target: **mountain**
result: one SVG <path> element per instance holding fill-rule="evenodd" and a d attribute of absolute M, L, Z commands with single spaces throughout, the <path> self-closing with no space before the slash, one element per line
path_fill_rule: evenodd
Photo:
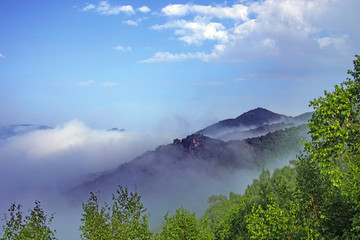
<path fill-rule="evenodd" d="M 242 129 L 255 128 L 265 124 L 281 122 L 290 118 L 287 116 L 275 113 L 263 108 L 257 108 L 244 113 L 241 115 L 234 119 L 226 119 L 205 128 L 197 132 L 198 133 L 213 137 L 224 131 L 237 128 L 238 129 Z"/>
<path fill-rule="evenodd" d="M 306 124 L 295 127 L 291 127 L 284 130 L 278 130 L 259 137 L 240 140 L 225 141 L 209 137 L 199 133 L 192 134 L 182 139 L 176 139 L 170 144 L 159 146 L 155 150 L 147 152 L 127 163 L 121 165 L 115 169 L 105 172 L 97 178 L 88 181 L 71 189 L 65 193 L 73 202 L 84 202 L 87 198 L 90 191 L 95 192 L 100 190 L 106 200 L 110 195 L 120 185 L 127 186 L 131 189 L 136 189 L 142 195 L 144 204 L 150 211 L 152 221 L 159 223 L 167 210 L 173 210 L 183 205 L 195 212 L 201 212 L 205 209 L 207 197 L 214 194 L 227 193 L 231 191 L 240 192 L 259 172 L 262 167 L 281 166 L 295 157 L 302 147 L 298 144 L 302 138 L 306 138 L 308 130 Z M 269 119 L 274 120 L 286 119 L 286 116 L 273 114 L 269 111 L 257 110 L 242 118 L 248 121 L 260 112 L 264 112 L 268 116 L 254 121 L 258 124 L 265 122 Z"/>
<path fill-rule="evenodd" d="M 294 122 L 299 124 L 300 122 L 300 124 L 307 123 L 309 119 L 311 119 L 312 116 L 314 112 L 307 112 L 305 113 L 304 113 L 298 116 L 294 117 Z"/>
<path fill-rule="evenodd" d="M 283 122 L 279 122 L 281 123 L 264 124 L 264 125 L 246 130 L 242 130 L 226 131 L 225 133 L 221 134 L 220 134 L 216 137 L 224 141 L 237 140 L 241 140 L 249 138 L 261 136 L 271 132 L 288 128 L 295 126 L 295 124 L 290 122 L 287 123 Z"/>
<path fill-rule="evenodd" d="M 119 129 L 114 127 L 114 128 L 109 129 L 106 131 L 111 132 L 123 132 L 126 130 L 124 129 Z"/>
<path fill-rule="evenodd" d="M 0 126 L 0 139 L 6 139 L 14 136 L 21 135 L 28 133 L 32 131 L 41 130 L 53 129 L 52 127 L 44 126 L 46 125 L 27 124 L 20 124 L 16 125 Z"/>
<path fill-rule="evenodd" d="M 240 140 L 253 137 L 257 137 L 273 131 L 288 128 L 293 126 L 297 126 L 305 123 L 311 118 L 312 114 L 311 112 L 302 114 L 298 116 L 294 117 L 284 115 L 275 113 L 263 108 L 257 108 L 244 113 L 241 115 L 234 119 L 227 119 L 214 124 L 203 129 L 197 132 L 197 133 L 205 135 L 211 137 L 221 139 L 225 141 L 236 140 Z"/>

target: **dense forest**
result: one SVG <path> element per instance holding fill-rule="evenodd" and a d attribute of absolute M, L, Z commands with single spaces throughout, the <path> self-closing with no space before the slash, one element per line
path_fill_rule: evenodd
<path fill-rule="evenodd" d="M 349 77 L 332 91 L 310 102 L 310 106 L 315 110 L 308 124 L 311 140 L 303 142 L 304 150 L 289 165 L 273 171 L 263 170 L 259 177 L 252 182 L 243 194 L 229 193 L 229 196 L 215 195 L 208 198 L 209 206 L 202 217 L 197 218 L 195 214 L 182 207 L 173 214 L 166 213 L 163 222 L 158 231 L 151 231 L 148 223 L 149 217 L 141 201 L 141 196 L 136 192 L 131 192 L 125 187 L 119 186 L 110 203 L 99 203 L 98 193 L 91 193 L 87 202 L 83 203 L 82 223 L 80 227 L 81 239 L 222 239 L 355 239 L 360 239 L 360 158 L 360 56 L 356 55 L 353 71 L 348 71 Z M 56 239 L 56 231 L 51 229 L 52 216 L 47 216 L 41 207 L 40 202 L 36 201 L 35 206 L 25 217 L 20 205 L 12 204 L 4 220 L 2 239 Z"/>

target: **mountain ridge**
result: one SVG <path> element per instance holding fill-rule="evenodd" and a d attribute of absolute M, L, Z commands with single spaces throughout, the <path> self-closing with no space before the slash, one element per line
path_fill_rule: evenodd
<path fill-rule="evenodd" d="M 28 133 L 32 131 L 41 130 L 45 130 L 52 129 L 54 128 L 45 125 L 31 124 L 12 124 L 14 125 L 0 126 L 0 139 L 5 139 L 19 135 L 22 135 Z"/>
<path fill-rule="evenodd" d="M 77 202 L 84 201 L 89 192 L 95 192 L 100 190 L 103 194 L 108 195 L 119 185 L 127 186 L 140 192 L 143 196 L 145 206 L 149 209 L 153 220 L 158 224 L 162 217 L 162 213 L 168 210 L 175 209 L 181 204 L 201 213 L 205 204 L 199 204 L 206 200 L 208 196 L 232 191 L 240 191 L 239 188 L 245 181 L 234 186 L 235 178 L 243 179 L 250 172 L 256 172 L 267 165 L 280 166 L 294 158 L 302 148 L 298 144 L 302 139 L 307 137 L 308 126 L 304 124 L 296 126 L 282 125 L 274 126 L 280 128 L 285 127 L 285 129 L 278 129 L 272 132 L 266 132 L 269 128 L 265 125 L 264 135 L 240 140 L 224 141 L 220 139 L 215 139 L 196 132 L 181 139 L 175 138 L 172 143 L 158 146 L 154 150 L 148 151 L 130 161 L 103 173 L 99 177 L 90 179 L 83 183 L 70 189 L 64 194 L 68 196 L 69 200 Z M 282 119 L 294 119 L 291 117 L 285 118 L 279 114 Z M 267 118 L 264 118 L 258 122 L 265 122 Z"/>
<path fill-rule="evenodd" d="M 246 139 L 244 138 L 259 136 L 268 132 L 264 129 L 264 125 L 273 126 L 269 127 L 274 130 L 278 130 L 282 129 L 286 127 L 296 126 L 304 123 L 311 118 L 312 112 L 304 113 L 294 117 L 276 113 L 273 112 L 264 108 L 259 107 L 248 111 L 242 114 L 235 118 L 229 118 L 218 122 L 204 128 L 196 132 L 196 133 L 205 135 L 214 138 L 218 138 L 224 140 L 235 140 L 227 135 L 229 134 L 235 136 L 244 134 L 245 136 L 240 139 Z M 274 124 L 282 124 L 285 126 L 279 127 L 281 126 L 275 127 Z M 255 129 L 262 127 L 262 131 L 260 131 Z M 248 134 L 252 131 L 254 135 Z"/>

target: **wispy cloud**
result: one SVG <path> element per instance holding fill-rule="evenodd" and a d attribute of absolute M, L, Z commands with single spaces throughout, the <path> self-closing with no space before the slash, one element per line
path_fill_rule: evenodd
<path fill-rule="evenodd" d="M 83 8 L 82 7 L 82 11 L 89 11 L 96 8 L 94 4 L 89 4 Z"/>
<path fill-rule="evenodd" d="M 122 21 L 122 23 L 132 26 L 138 26 L 138 21 L 128 20 L 124 20 L 126 21 Z"/>
<path fill-rule="evenodd" d="M 5 57 L 1 52 L 0 54 L 0 58 L 5 58 Z"/>
<path fill-rule="evenodd" d="M 334 49 L 339 49 L 339 50 L 344 48 L 349 37 L 348 35 L 342 35 L 344 36 L 336 37 L 326 37 L 318 38 L 316 39 L 321 50 L 322 49 L 332 47 L 336 48 Z"/>
<path fill-rule="evenodd" d="M 178 62 L 187 60 L 192 59 L 197 59 L 201 60 L 205 62 L 208 62 L 212 60 L 217 59 L 220 55 L 224 48 L 224 46 L 222 45 L 216 45 L 210 54 L 204 53 L 206 52 L 185 53 L 174 54 L 169 52 L 159 52 L 155 53 L 153 57 L 140 61 L 142 63 L 149 63 L 168 62 Z"/>
<path fill-rule="evenodd" d="M 196 14 L 219 18 L 221 19 L 228 18 L 235 20 L 247 20 L 248 16 L 248 7 L 240 4 L 236 4 L 231 7 L 212 6 L 208 5 L 206 6 L 202 5 L 182 4 L 170 4 L 162 9 L 162 13 L 168 16 L 184 16 L 188 14 Z"/>
<path fill-rule="evenodd" d="M 207 54 L 203 52 L 189 53 L 185 53 L 175 54 L 168 52 L 156 52 L 154 56 L 148 59 L 141 61 L 143 63 L 148 63 L 167 62 L 178 62 L 191 59 L 199 59 L 204 61 L 208 61 L 212 58 L 216 56 L 215 55 Z"/>
<path fill-rule="evenodd" d="M 129 47 L 124 47 L 119 45 L 115 47 L 114 48 L 114 49 L 125 52 L 133 50 L 132 49 L 132 48 L 128 46 Z"/>
<path fill-rule="evenodd" d="M 93 80 L 90 80 L 86 81 L 78 82 L 78 86 L 81 86 L 86 87 L 91 85 L 95 83 L 95 81 Z"/>
<path fill-rule="evenodd" d="M 114 82 L 104 82 L 99 84 L 101 85 L 99 86 L 106 87 L 113 87 L 118 85 L 118 83 Z"/>
<path fill-rule="evenodd" d="M 118 14 L 122 12 L 128 14 L 134 14 L 135 12 L 134 8 L 130 5 L 112 6 L 106 1 L 100 1 L 98 5 L 90 4 L 86 5 L 83 9 L 82 7 L 82 11 L 93 11 L 97 12 L 102 15 L 114 15 Z"/>

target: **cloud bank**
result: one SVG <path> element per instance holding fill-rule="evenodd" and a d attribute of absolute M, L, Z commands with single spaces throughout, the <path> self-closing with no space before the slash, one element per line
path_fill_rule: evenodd
<path fill-rule="evenodd" d="M 267 59 L 280 59 L 284 61 L 301 57 L 315 58 L 317 56 L 327 56 L 328 51 L 342 55 L 347 55 L 357 50 L 356 42 L 360 39 L 359 32 L 350 17 L 356 15 L 355 9 L 360 8 L 360 2 L 352 0 L 341 1 L 337 0 L 298 0 L 294 1 L 288 0 L 266 0 L 262 1 L 248 1 L 230 6 L 187 4 L 169 4 L 161 9 L 162 16 L 167 17 L 166 23 L 153 25 L 152 30 L 172 30 L 176 39 L 189 45 L 202 46 L 204 42 L 213 42 L 212 60 L 236 60 Z M 158 51 L 150 58 L 141 62 L 172 62 L 175 58 L 180 61 L 191 59 L 197 59 L 209 62 L 210 58 L 204 58 L 203 54 L 193 53 L 175 53 L 164 51 Z M 223 51 L 214 51 L 219 44 L 223 47 Z"/>
<path fill-rule="evenodd" d="M 62 190 L 80 183 L 92 173 L 99 173 L 116 167 L 124 163 L 129 161 L 148 150 L 151 150 L 158 145 L 171 141 L 171 134 L 164 133 L 160 134 L 156 134 L 139 132 L 129 132 L 107 131 L 88 128 L 82 121 L 74 120 L 51 129 L 34 131 L 23 135 L 16 136 L 0 141 L 0 163 L 2 167 L 0 170 L 0 187 L 3 197 L 11 197 L 21 192 L 22 194 L 46 191 L 55 191 Z"/>

